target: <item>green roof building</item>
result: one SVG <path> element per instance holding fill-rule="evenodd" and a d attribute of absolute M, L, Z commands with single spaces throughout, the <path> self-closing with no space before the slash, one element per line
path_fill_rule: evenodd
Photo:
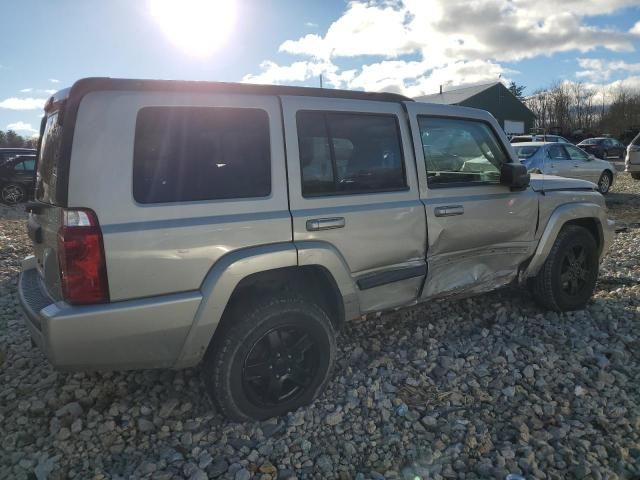
<path fill-rule="evenodd" d="M 486 110 L 494 116 L 507 134 L 520 134 L 530 132 L 534 125 L 535 115 L 525 104 L 514 95 L 500 82 L 471 86 L 419 97 L 414 99 L 422 102 L 464 106 Z"/>

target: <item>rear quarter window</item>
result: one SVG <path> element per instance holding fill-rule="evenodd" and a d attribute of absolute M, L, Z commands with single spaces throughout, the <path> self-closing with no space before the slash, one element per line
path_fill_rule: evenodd
<path fill-rule="evenodd" d="M 37 164 L 35 198 L 40 201 L 53 204 L 56 199 L 58 179 L 58 170 L 61 154 L 61 149 L 63 128 L 58 121 L 58 113 L 56 112 L 47 117 L 44 124 Z"/>
<path fill-rule="evenodd" d="M 265 110 L 246 108 L 205 107 L 145 107 L 138 112 L 134 146 L 133 177 L 133 194 L 136 201 L 142 203 L 180 202 L 269 196 L 271 192 L 269 120 Z"/>

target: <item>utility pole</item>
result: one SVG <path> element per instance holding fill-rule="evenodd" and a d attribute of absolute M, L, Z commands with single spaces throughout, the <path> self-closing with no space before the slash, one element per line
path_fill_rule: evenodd
<path fill-rule="evenodd" d="M 320 87 L 322 90 L 323 86 L 323 76 L 321 73 L 319 78 L 320 82 Z"/>

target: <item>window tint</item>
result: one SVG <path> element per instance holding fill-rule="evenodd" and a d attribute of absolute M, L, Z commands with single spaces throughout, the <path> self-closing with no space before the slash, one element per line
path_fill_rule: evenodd
<path fill-rule="evenodd" d="M 267 113 L 262 110 L 245 108 L 191 107 L 146 107 L 139 111 L 136 125 L 133 169 L 133 192 L 135 200 L 141 203 L 173 202 L 268 196 L 271 190 L 269 126 Z"/>
<path fill-rule="evenodd" d="M 547 153 L 548 157 L 552 160 L 569 160 L 569 157 L 564 147 L 560 145 L 552 145 L 547 148 Z"/>
<path fill-rule="evenodd" d="M 336 113 L 300 111 L 296 116 L 299 145 L 302 181 L 302 192 L 304 196 L 311 196 L 392 191 L 406 188 L 404 165 L 396 116 L 390 115 Z"/>
<path fill-rule="evenodd" d="M 587 161 L 588 159 L 588 154 L 576 147 L 568 145 L 566 145 L 565 148 L 571 160 Z"/>
<path fill-rule="evenodd" d="M 14 170 L 27 171 L 33 171 L 35 167 L 35 160 L 28 160 L 20 162 L 19 162 L 15 165 Z"/>
<path fill-rule="evenodd" d="M 501 166 L 508 160 L 493 132 L 489 126 L 483 122 L 476 121 L 420 116 L 419 123 L 427 172 L 427 178 L 429 186 L 476 183 L 499 183 Z"/>
<path fill-rule="evenodd" d="M 58 179 L 58 166 L 60 162 L 63 128 L 58 122 L 58 113 L 56 112 L 44 120 L 45 124 L 40 146 L 37 166 L 35 198 L 43 202 L 52 203 L 56 200 L 56 190 Z"/>

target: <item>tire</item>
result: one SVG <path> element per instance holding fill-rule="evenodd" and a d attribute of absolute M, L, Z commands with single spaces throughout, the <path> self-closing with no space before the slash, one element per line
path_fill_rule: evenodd
<path fill-rule="evenodd" d="M 540 305 L 550 310 L 561 312 L 584 309 L 592 294 L 597 280 L 599 263 L 596 241 L 590 232 L 585 228 L 575 225 L 567 225 L 562 228 L 557 237 L 547 259 L 532 283 L 534 296 Z M 576 268 L 571 265 L 572 259 L 576 261 Z"/>
<path fill-rule="evenodd" d="M 324 389 L 330 378 L 336 359 L 336 341 L 333 325 L 324 310 L 311 301 L 298 297 L 268 298 L 245 309 L 232 312 L 206 354 L 203 367 L 204 382 L 208 392 L 218 409 L 229 418 L 240 421 L 265 419 L 278 416 L 312 402 Z"/>
<path fill-rule="evenodd" d="M 611 186 L 612 182 L 612 174 L 608 171 L 604 171 L 601 175 L 597 185 L 598 185 L 598 190 L 602 195 L 607 194 Z"/>
<path fill-rule="evenodd" d="M 13 205 L 21 202 L 25 200 L 27 196 L 26 189 L 22 185 L 15 183 L 10 183 L 2 186 L 1 192 L 0 192 L 2 200 L 4 203 Z"/>
<path fill-rule="evenodd" d="M 601 159 L 606 160 L 607 160 L 608 156 L 608 151 L 604 150 L 602 153 L 602 155 Z"/>
<path fill-rule="evenodd" d="M 637 172 L 632 172 L 631 175 L 632 178 L 636 180 L 640 180 L 640 172 L 636 173 Z"/>

